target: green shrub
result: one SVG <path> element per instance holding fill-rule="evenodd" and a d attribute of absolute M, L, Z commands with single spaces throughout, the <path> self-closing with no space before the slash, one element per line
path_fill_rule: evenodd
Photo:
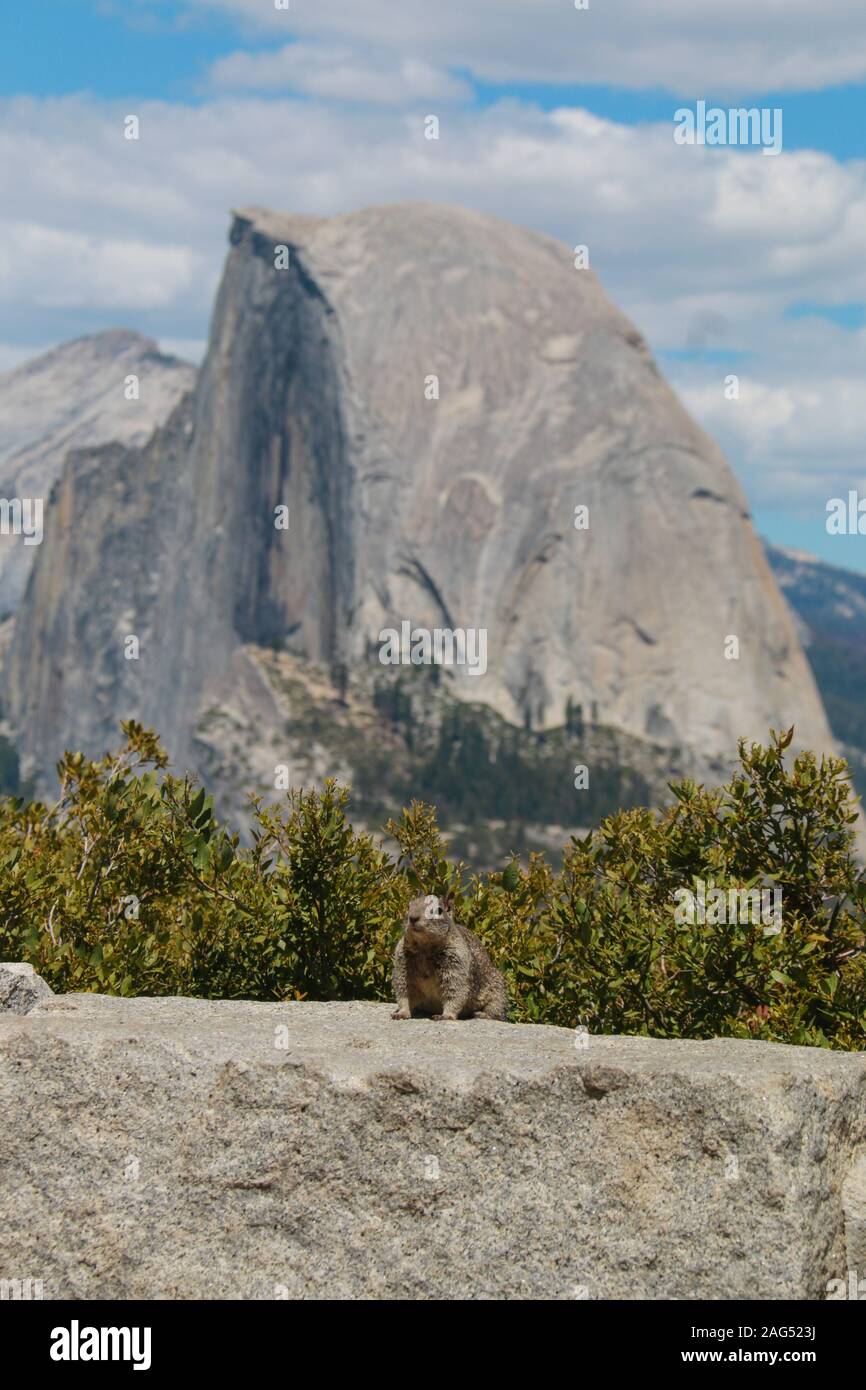
<path fill-rule="evenodd" d="M 786 764 L 791 735 L 772 735 L 769 747 L 740 745 L 740 768 L 726 787 L 709 790 L 689 782 L 674 784 L 675 804 L 664 811 L 628 810 L 612 816 L 584 840 L 571 839 L 558 870 L 537 853 L 494 874 L 474 875 L 450 858 L 432 808 L 416 801 L 386 827 L 398 850 L 389 856 L 369 834 L 355 832 L 347 819 L 348 791 L 329 780 L 321 791 L 295 791 L 276 807 L 252 799 L 253 837 L 249 848 L 217 822 L 206 790 L 170 774 L 155 735 L 129 722 L 123 749 L 96 762 L 68 753 L 58 766 L 60 796 L 52 806 L 10 798 L 0 801 L 0 959 L 29 960 L 55 990 L 264 999 L 387 999 L 390 995 L 390 960 L 408 898 L 418 892 L 440 894 L 484 941 L 509 980 L 514 1019 L 661 1037 L 735 1036 L 848 1048 L 866 1047 L 866 892 L 853 853 L 855 810 L 843 761 L 803 754 Z M 781 891 L 781 918 L 731 920 L 730 906 L 747 890 Z M 726 906 L 690 921 L 683 912 L 685 893 L 703 882 Z"/>

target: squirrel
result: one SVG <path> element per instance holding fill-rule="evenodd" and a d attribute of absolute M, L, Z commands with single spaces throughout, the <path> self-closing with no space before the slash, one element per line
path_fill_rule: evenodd
<path fill-rule="evenodd" d="M 508 1003 L 505 980 L 493 964 L 484 946 L 472 932 L 454 921 L 440 899 L 434 895 L 414 898 L 409 905 L 404 924 L 404 934 L 397 945 L 394 959 L 393 982 L 397 1006 L 391 1017 L 397 1020 L 409 1019 L 416 1014 L 427 1015 L 437 1022 L 467 1018 L 507 1021 Z"/>

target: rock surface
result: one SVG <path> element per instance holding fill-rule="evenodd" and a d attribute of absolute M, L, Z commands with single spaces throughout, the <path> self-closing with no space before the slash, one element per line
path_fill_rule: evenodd
<path fill-rule="evenodd" d="M 53 992 L 29 964 L 23 963 L 0 963 L 0 1012 L 11 1012 L 19 1014 L 25 1014 L 31 1011 L 40 1001 L 54 997 Z"/>
<path fill-rule="evenodd" d="M 163 423 L 178 400 L 195 383 L 196 369 L 187 363 L 161 353 L 153 340 L 127 330 L 115 329 L 74 340 L 0 375 L 0 498 L 42 498 L 44 507 L 70 449 L 99 446 L 114 440 L 133 447 L 144 443 L 157 425 Z M 0 537 L 0 617 L 18 608 L 38 546 L 26 546 L 18 535 L 4 535 Z M 139 399 L 126 399 L 125 382 L 132 375 L 139 377 Z"/>
<path fill-rule="evenodd" d="M 0 1141 L 3 1219 L 0 1225 L 0 1274 L 44 1280 L 45 1298 L 657 1298 L 823 1298 L 830 1278 L 846 1278 L 846 1251 L 862 1248 L 862 1160 L 866 1149 L 866 1056 L 741 1041 L 673 1042 L 575 1035 L 566 1029 L 507 1024 L 391 1022 L 389 1005 L 220 1002 L 69 995 L 42 1002 L 28 1015 L 0 1015 Z M 847 1234 L 842 1189 L 851 1210 Z"/>
<path fill-rule="evenodd" d="M 451 673 L 458 694 L 488 704 L 516 725 L 561 726 L 568 699 L 632 735 L 734 759 L 738 735 L 766 738 L 768 727 L 797 724 L 797 744 L 829 749 L 830 731 L 789 613 L 774 583 L 739 488 L 718 449 L 690 419 L 660 375 L 643 340 L 564 244 L 464 208 L 400 203 L 322 220 L 246 209 L 236 215 L 206 356 L 192 404 L 140 449 L 111 449 L 71 457 L 46 520 L 46 537 L 10 656 L 5 702 L 30 765 L 49 769 L 65 745 L 99 752 L 115 740 L 118 720 L 134 715 L 161 729 L 177 761 L 193 762 L 193 731 L 241 645 L 278 645 L 326 668 L 376 663 L 383 628 L 481 628 L 487 632 L 487 674 Z M 123 659 L 127 634 L 140 637 L 140 660 Z M 575 529 L 575 507 L 589 508 L 589 530 Z M 289 507 L 289 530 L 274 527 L 279 506 Z M 726 660 L 726 640 L 739 640 L 739 659 Z M 277 269 L 279 247 L 289 248 L 289 268 Z"/>

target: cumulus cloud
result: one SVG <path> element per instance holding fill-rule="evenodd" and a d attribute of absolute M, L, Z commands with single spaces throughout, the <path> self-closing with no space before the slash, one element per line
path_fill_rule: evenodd
<path fill-rule="evenodd" d="M 827 324 L 810 324 L 800 321 L 796 349 L 779 361 L 768 351 L 744 367 L 725 363 L 675 370 L 672 377 L 684 402 L 718 441 L 746 481 L 752 506 L 822 514 L 827 497 L 844 494 L 866 476 L 866 401 L 862 386 L 866 365 L 866 335 L 849 333 Z M 739 400 L 725 397 L 725 379 L 731 371 L 739 375 Z"/>
<path fill-rule="evenodd" d="M 215 87 L 238 90 L 249 89 L 290 91 L 332 100 L 400 106 L 420 100 L 456 101 L 468 99 L 473 93 L 468 84 L 423 61 L 409 58 L 383 62 L 347 48 L 296 42 L 273 51 L 253 52 L 238 51 L 216 62 L 211 69 L 211 79 Z"/>
<path fill-rule="evenodd" d="M 56 337 L 69 337 L 69 306 L 104 308 L 105 322 L 144 328 L 163 341 L 201 341 L 224 252 L 229 207 L 251 203 L 319 215 L 408 198 L 464 203 L 560 237 L 568 247 L 584 242 L 605 287 L 662 353 L 706 347 L 721 357 L 692 364 L 663 359 L 689 404 L 727 449 L 754 500 L 779 492 L 780 481 L 798 495 L 826 493 L 826 477 L 852 467 L 866 430 L 866 400 L 856 386 L 866 367 L 865 336 L 813 319 L 784 319 L 785 309 L 798 302 L 866 301 L 866 163 L 842 164 L 826 154 L 798 150 L 769 160 L 752 151 L 677 146 L 669 123 L 628 127 L 570 107 L 549 112 L 512 100 L 481 110 L 442 109 L 439 141 L 425 140 L 422 114 L 376 106 L 346 108 L 315 100 L 266 99 L 228 94 L 195 106 L 139 103 L 140 140 L 123 140 L 123 120 L 130 106 L 79 98 L 0 103 L 0 158 L 16 191 L 15 213 L 0 214 L 0 289 L 6 341 L 33 340 L 33 306 L 41 306 L 40 338 L 54 306 L 67 312 Z M 725 352 L 742 378 L 741 400 L 725 402 L 721 384 Z"/>
<path fill-rule="evenodd" d="M 123 239 L 4 219 L 0 223 L 0 303 L 19 303 L 25 298 L 36 307 L 61 308 L 84 305 L 112 310 L 119 304 L 132 309 L 150 309 L 170 305 L 193 281 L 196 256 L 194 249 L 182 246 L 158 245 L 131 238 Z"/>
<path fill-rule="evenodd" d="M 724 0 L 725 4 L 699 4 L 692 0 L 593 0 L 581 11 L 569 0 L 398 0 L 291 0 L 290 10 L 277 10 L 271 0 L 182 0 L 190 15 L 217 11 L 234 16 L 258 35 L 321 39 L 419 58 L 440 68 L 456 67 L 492 83 L 515 81 L 602 83 L 638 90 L 660 88 L 685 95 L 740 95 L 756 91 L 816 90 L 866 77 L 866 11 L 850 0 Z M 137 0 L 142 11 L 160 13 L 162 0 Z"/>
<path fill-rule="evenodd" d="M 158 345 L 161 352 L 167 355 L 176 357 L 195 365 L 200 365 L 205 356 L 207 344 L 205 339 L 188 339 L 168 337 L 164 337 L 159 340 Z"/>

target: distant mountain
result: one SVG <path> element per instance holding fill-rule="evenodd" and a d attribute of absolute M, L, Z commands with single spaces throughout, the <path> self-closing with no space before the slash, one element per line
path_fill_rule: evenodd
<path fill-rule="evenodd" d="M 797 619 L 801 638 L 823 700 L 832 731 L 849 757 L 859 790 L 866 793 L 866 575 L 832 566 L 806 553 L 767 544 L 765 549 L 777 582 Z"/>
<path fill-rule="evenodd" d="M 118 720 L 133 715 L 161 730 L 176 761 L 195 767 L 211 730 L 223 730 L 215 767 L 253 745 L 262 780 L 280 763 L 301 766 L 311 740 L 294 729 L 279 692 L 264 688 L 280 674 L 255 653 L 281 650 L 343 688 L 389 703 L 374 687 L 404 670 L 379 662 L 384 629 L 483 629 L 487 642 L 484 673 L 451 667 L 440 672 L 448 697 L 485 710 L 532 738 L 566 727 L 573 710 L 631 740 L 682 752 L 692 766 L 734 757 L 738 734 L 765 739 L 768 727 L 795 724 L 799 743 L 821 749 L 832 739 L 795 627 L 753 530 L 743 494 L 721 454 L 680 405 L 632 324 L 609 302 L 591 271 L 575 269 L 572 250 L 550 238 L 453 205 L 397 204 L 322 220 L 252 209 L 236 214 L 205 361 L 195 386 L 145 444 L 114 442 L 69 453 L 47 510 L 45 534 L 4 665 L 2 698 L 28 774 L 48 771 L 65 745 L 99 752 L 115 740 Z M 251 697 L 246 726 L 237 707 L 242 689 Z M 354 755 L 336 761 L 351 775 Z"/>
<path fill-rule="evenodd" d="M 133 446 L 142 445 L 196 379 L 195 367 L 160 352 L 155 341 L 128 330 L 112 329 L 71 341 L 0 376 L 0 499 L 42 499 L 45 506 L 69 450 L 117 441 Z M 38 546 L 24 544 L 22 535 L 0 533 L 0 621 L 18 608 Z"/>

